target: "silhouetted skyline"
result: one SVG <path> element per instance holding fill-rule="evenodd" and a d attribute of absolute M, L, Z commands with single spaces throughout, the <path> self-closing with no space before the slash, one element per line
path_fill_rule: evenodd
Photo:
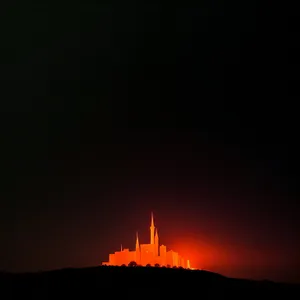
<path fill-rule="evenodd" d="M 123 245 L 121 243 L 121 248 L 108 255 L 108 259 L 104 262 L 102 262 L 102 265 L 109 266 L 145 266 L 168 267 L 174 267 L 178 268 L 179 267 L 187 269 L 191 269 L 191 263 L 189 257 L 182 257 L 179 252 L 173 251 L 176 249 L 170 249 L 165 245 L 161 244 L 159 238 L 158 229 L 155 225 L 153 213 L 152 211 L 151 216 L 151 223 L 149 228 L 150 238 L 149 244 L 140 243 L 138 232 L 136 232 L 136 239 L 135 248 L 133 249 L 126 246 L 123 249 Z M 190 250 L 192 253 L 193 249 Z"/>

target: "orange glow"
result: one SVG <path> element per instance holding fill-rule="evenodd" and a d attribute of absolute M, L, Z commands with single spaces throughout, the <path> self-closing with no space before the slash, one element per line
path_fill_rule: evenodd
<path fill-rule="evenodd" d="M 108 262 L 103 262 L 102 265 L 111 265 L 118 266 L 127 265 L 134 261 L 138 265 L 144 266 L 149 265 L 155 266 L 156 265 L 170 267 L 181 267 L 190 269 L 191 267 L 190 260 L 183 257 L 176 252 L 172 250 L 167 251 L 166 245 L 159 245 L 159 240 L 158 231 L 154 224 L 153 214 L 151 214 L 150 239 L 150 244 L 140 244 L 139 242 L 138 233 L 136 236 L 136 246 L 134 251 L 130 251 L 129 249 L 123 249 L 121 246 L 121 250 L 109 255 L 109 259 Z"/>
<path fill-rule="evenodd" d="M 207 269 L 211 269 L 215 264 L 221 260 L 224 262 L 226 253 L 224 251 L 220 251 L 221 247 L 218 247 L 198 238 L 197 236 L 194 237 L 190 236 L 182 237 L 182 236 L 178 239 L 172 241 L 170 246 L 177 249 L 182 255 L 188 259 L 193 262 L 193 268 L 203 269 L 203 268 Z"/>

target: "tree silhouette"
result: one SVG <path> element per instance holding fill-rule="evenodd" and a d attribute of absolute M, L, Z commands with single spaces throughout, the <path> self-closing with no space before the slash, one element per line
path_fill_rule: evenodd
<path fill-rule="evenodd" d="M 132 261 L 127 265 L 130 267 L 136 267 L 137 265 L 138 264 L 134 261 Z"/>
<path fill-rule="evenodd" d="M 167 268 L 171 268 L 171 265 L 169 264 L 167 264 Z"/>
<path fill-rule="evenodd" d="M 146 267 L 151 267 L 151 264 L 147 264 Z"/>
<path fill-rule="evenodd" d="M 156 263 L 155 266 L 156 267 L 160 267 L 160 264 Z"/>
<path fill-rule="evenodd" d="M 126 267 L 126 265 L 124 264 L 122 264 L 121 267 Z"/>

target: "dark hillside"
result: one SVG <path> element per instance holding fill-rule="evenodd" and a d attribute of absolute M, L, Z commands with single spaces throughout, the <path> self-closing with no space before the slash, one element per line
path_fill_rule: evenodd
<path fill-rule="evenodd" d="M 75 269 L 65 269 L 53 271 L 37 273 L 17 274 L 1 274 L 1 280 L 2 292 L 10 297 L 14 296 L 30 298 L 60 297 L 69 299 L 77 296 L 81 296 L 85 299 L 92 299 L 100 297 L 105 297 L 118 296 L 122 297 L 129 296 L 133 299 L 139 299 L 141 295 L 150 296 L 150 295 L 167 298 L 180 296 L 181 297 L 214 297 L 218 298 L 223 296 L 243 299 L 250 297 L 276 297 L 280 296 L 283 299 L 292 298 L 299 294 L 300 286 L 264 281 L 257 281 L 227 278 L 221 275 L 205 271 L 195 271 L 179 269 L 132 267 L 93 267 L 95 268 Z"/>

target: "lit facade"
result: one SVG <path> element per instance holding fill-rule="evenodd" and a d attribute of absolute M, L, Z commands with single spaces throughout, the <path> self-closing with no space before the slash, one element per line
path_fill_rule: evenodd
<path fill-rule="evenodd" d="M 172 250 L 167 251 L 166 245 L 159 245 L 159 238 L 157 229 L 154 224 L 153 214 L 151 214 L 150 239 L 150 244 L 140 244 L 139 242 L 138 233 L 136 236 L 136 241 L 135 250 L 131 251 L 128 249 L 123 249 L 122 246 L 120 250 L 112 254 L 109 254 L 109 258 L 108 262 L 103 262 L 102 265 L 109 265 L 116 266 L 127 265 L 134 260 L 137 264 L 142 266 L 159 264 L 161 266 L 177 267 L 190 268 L 190 262 Z"/>

